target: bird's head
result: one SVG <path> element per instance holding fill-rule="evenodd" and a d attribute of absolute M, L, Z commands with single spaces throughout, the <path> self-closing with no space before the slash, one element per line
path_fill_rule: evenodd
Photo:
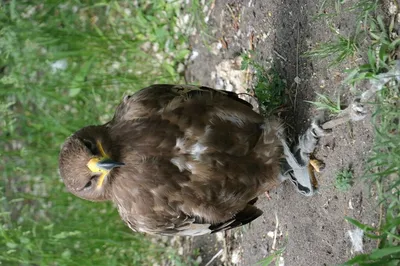
<path fill-rule="evenodd" d="M 113 151 L 112 142 L 105 126 L 88 126 L 76 132 L 66 140 L 61 149 L 59 160 L 59 168 L 60 174 L 68 190 L 75 195 L 86 200 L 97 201 L 107 200 L 110 198 L 109 191 L 110 191 L 111 177 L 116 168 L 123 166 L 124 164 L 117 161 L 120 158 L 115 158 L 116 154 Z"/>

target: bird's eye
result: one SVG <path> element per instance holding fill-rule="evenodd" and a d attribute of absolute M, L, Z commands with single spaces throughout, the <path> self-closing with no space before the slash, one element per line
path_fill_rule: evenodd
<path fill-rule="evenodd" d="M 89 180 L 87 184 L 83 187 L 83 190 L 86 190 L 92 186 L 92 180 L 93 179 Z"/>
<path fill-rule="evenodd" d="M 93 155 L 98 155 L 99 153 L 98 149 L 96 145 L 96 144 L 91 141 L 87 139 L 83 139 L 83 142 L 86 147 L 90 150 Z"/>
<path fill-rule="evenodd" d="M 93 184 L 97 182 L 94 181 L 96 181 L 99 176 L 100 175 L 93 175 L 91 178 L 86 184 L 83 188 L 83 190 L 87 190 L 91 187 L 92 187 Z"/>
<path fill-rule="evenodd" d="M 125 97 L 124 95 L 123 101 L 125 102 L 130 99 L 132 95 L 126 95 Z"/>

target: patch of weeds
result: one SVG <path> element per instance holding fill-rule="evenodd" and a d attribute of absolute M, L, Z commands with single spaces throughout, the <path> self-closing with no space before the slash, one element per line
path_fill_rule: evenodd
<path fill-rule="evenodd" d="M 210 12 L 210 8 L 211 10 L 213 4 L 213 0 L 208 0 L 203 4 L 199 1 L 191 1 L 190 5 L 187 6 L 186 11 L 188 11 L 190 15 L 190 21 L 189 26 L 185 27 L 192 31 L 196 29 L 201 39 L 203 44 L 210 50 L 211 50 L 209 43 L 210 40 L 215 40 L 215 37 L 210 35 L 209 32 L 207 23 L 209 18 Z M 189 31 L 188 34 L 192 34 Z"/>
<path fill-rule="evenodd" d="M 359 38 L 360 38 L 358 30 L 356 32 L 353 36 L 345 36 L 340 33 L 332 26 L 330 26 L 331 31 L 335 34 L 336 40 L 323 43 L 320 44 L 315 48 L 308 52 L 304 53 L 304 56 L 313 57 L 325 58 L 329 57 L 333 57 L 333 59 L 329 66 L 337 65 L 350 57 L 352 57 L 359 52 Z"/>
<path fill-rule="evenodd" d="M 365 14 L 376 8 L 378 1 L 376 0 L 362 0 L 351 4 L 347 1 L 339 0 L 322 0 L 320 4 L 319 13 L 313 18 L 316 20 L 318 19 L 325 23 L 332 33 L 334 37 L 330 40 L 326 42 L 318 44 L 317 46 L 310 51 L 304 53 L 304 56 L 324 58 L 333 58 L 329 66 L 335 66 L 348 59 L 353 59 L 364 51 L 360 51 L 361 44 L 368 36 L 365 31 L 363 24 L 357 24 L 352 34 L 346 35 L 340 33 L 340 29 L 336 27 L 334 22 L 332 20 L 333 17 L 340 18 L 342 14 L 347 14 L 351 12 L 353 16 L 357 17 L 356 21 L 365 21 Z"/>
<path fill-rule="evenodd" d="M 345 81 L 347 83 L 354 86 L 363 80 L 375 79 L 377 74 L 388 71 L 394 63 L 394 58 L 397 57 L 396 53 L 400 45 L 400 37 L 393 33 L 394 21 L 392 18 L 388 27 L 384 24 L 382 17 L 378 16 L 376 19 L 367 15 L 369 28 L 368 34 L 371 36 L 371 43 L 367 50 L 368 62 L 349 71 L 349 74 Z"/>
<path fill-rule="evenodd" d="M 365 180 L 377 189 L 379 206 L 381 215 L 377 228 L 372 228 L 357 221 L 353 221 L 352 223 L 365 231 L 367 237 L 377 240 L 377 248 L 370 253 L 358 255 L 343 265 L 383 265 L 394 266 L 400 264 L 400 177 L 400 131 L 399 122 L 400 112 L 399 105 L 400 101 L 399 94 L 399 83 L 392 86 L 386 86 L 381 93 L 378 94 L 377 100 L 374 104 L 376 108 L 373 118 L 373 123 L 375 127 L 375 137 L 373 150 L 368 162 L 368 171 L 365 176 Z"/>
<path fill-rule="evenodd" d="M 362 223 L 356 220 L 349 217 L 345 217 L 346 220 L 355 226 L 363 230 L 365 235 L 369 238 L 374 239 L 378 241 L 378 247 L 374 249 L 368 254 L 360 254 L 354 257 L 341 265 L 342 266 L 349 266 L 358 265 L 362 266 L 373 265 L 398 266 L 400 263 L 400 238 L 398 230 L 400 226 L 400 218 L 397 213 L 397 216 L 392 216 L 389 212 L 386 217 L 383 225 L 378 229 Z"/>
<path fill-rule="evenodd" d="M 377 191 L 380 213 L 380 219 L 376 228 L 363 224 L 358 221 L 347 218 L 354 225 L 364 230 L 366 236 L 377 241 L 377 248 L 370 253 L 358 255 L 348 261 L 346 265 L 381 265 L 396 266 L 400 264 L 400 178 L 400 129 L 399 122 L 400 112 L 399 105 L 400 101 L 399 92 L 399 84 L 393 84 L 393 87 L 387 86 L 382 93 L 378 95 L 377 106 L 373 121 L 376 131 L 375 140 L 372 155 L 369 159 L 369 173 L 365 176 L 366 181 L 374 185 Z"/>
<path fill-rule="evenodd" d="M 184 257 L 180 256 L 175 252 L 170 252 L 168 256 L 168 261 L 166 261 L 167 265 L 169 265 L 169 263 L 172 263 L 172 265 L 179 266 L 184 266 L 188 265 L 199 266 L 200 264 L 199 262 L 192 258 L 197 258 L 193 255 L 189 257 Z"/>
<path fill-rule="evenodd" d="M 193 249 L 192 253 L 193 257 L 196 257 L 200 256 L 201 253 L 200 248 L 197 248 Z"/>
<path fill-rule="evenodd" d="M 349 12 L 355 11 L 359 18 L 365 17 L 365 14 L 367 14 L 371 12 L 373 12 L 377 9 L 379 2 L 379 0 L 359 0 L 359 1 L 347 9 L 346 11 L 351 11 Z M 344 2 L 346 1 L 341 1 Z"/>
<path fill-rule="evenodd" d="M 362 19 L 365 14 L 372 11 L 376 10 L 378 4 L 378 0 L 360 0 L 345 7 L 344 4 L 349 1 L 341 0 L 321 0 L 319 6 L 319 10 L 317 15 L 312 18 L 315 19 L 328 19 L 334 17 L 340 16 L 341 13 L 353 12 L 354 15 L 358 16 L 358 20 Z"/>
<path fill-rule="evenodd" d="M 351 220 L 353 224 L 364 230 L 367 237 L 377 240 L 377 248 L 368 254 L 357 255 L 343 265 L 387 265 L 392 266 L 399 265 L 400 261 L 400 234 L 399 230 L 400 226 L 400 156 L 400 134 L 399 122 L 400 112 L 399 105 L 400 101 L 399 92 L 399 84 L 393 81 L 391 85 L 386 85 L 384 89 L 377 94 L 377 100 L 374 104 L 375 110 L 373 117 L 373 122 L 375 129 L 375 137 L 373 150 L 368 162 L 368 171 L 364 179 L 377 189 L 381 216 L 377 228 L 372 228 L 355 220 Z M 393 47 L 389 45 L 379 45 L 370 47 L 368 52 L 369 63 L 360 67 L 352 72 L 348 79 L 350 84 L 355 85 L 362 80 L 375 79 L 379 73 L 385 72 L 394 63 L 389 56 L 384 56 L 391 53 Z M 388 50 L 380 50 L 384 47 Z"/>
<path fill-rule="evenodd" d="M 366 182 L 375 187 L 378 194 L 378 198 L 380 217 L 377 227 L 375 228 L 348 217 L 345 217 L 349 222 L 363 230 L 366 237 L 377 241 L 377 247 L 368 254 L 359 254 L 342 265 L 387 265 L 392 266 L 400 264 L 400 175 L 400 129 L 399 125 L 400 109 L 399 84 L 393 80 L 385 85 L 382 91 L 378 92 L 374 106 L 373 122 L 375 129 L 375 137 L 373 150 L 368 162 L 368 170 L 365 175 Z M 362 34 L 368 37 L 369 44 L 367 50 L 368 61 L 364 64 L 352 69 L 344 82 L 354 87 L 361 83 L 364 87 L 366 81 L 380 78 L 378 74 L 387 72 L 397 63 L 393 60 L 398 59 L 398 50 L 400 46 L 400 39 L 395 29 L 397 13 L 384 19 L 380 16 L 374 16 L 378 1 L 372 0 L 365 0 L 358 3 L 361 9 L 353 8 L 352 11 L 357 12 L 356 16 L 364 18 L 363 23 L 360 28 Z M 337 53 L 340 59 L 342 55 L 351 56 L 347 51 L 346 45 L 340 45 L 342 50 L 329 50 Z M 327 55 L 322 52 L 322 56 Z"/>
<path fill-rule="evenodd" d="M 340 97 L 338 95 L 337 101 L 335 102 L 327 96 L 326 96 L 322 94 L 316 93 L 318 97 L 317 100 L 318 101 L 305 101 L 312 104 L 315 106 L 317 110 L 325 110 L 329 112 L 330 114 L 335 115 L 339 114 L 342 110 L 340 101 Z"/>
<path fill-rule="evenodd" d="M 256 81 L 255 82 L 255 93 L 259 101 L 262 110 L 261 111 L 265 114 L 269 114 L 281 107 L 285 102 L 284 94 L 286 85 L 280 77 L 277 71 L 273 68 L 267 70 L 260 64 L 256 62 L 252 59 L 251 54 L 246 54 L 242 56 L 243 59 L 241 68 L 242 70 L 247 69 L 250 67 L 254 69 Z"/>
<path fill-rule="evenodd" d="M 335 183 L 335 188 L 342 192 L 345 192 L 349 190 L 352 186 L 354 182 L 353 179 L 353 172 L 350 170 L 346 170 L 344 169 L 336 174 Z"/>
<path fill-rule="evenodd" d="M 272 264 L 274 261 L 276 266 L 280 265 L 280 259 L 282 256 L 286 248 L 287 247 L 283 247 L 275 251 L 271 254 L 265 258 L 257 262 L 255 265 L 268 266 L 272 265 Z"/>
<path fill-rule="evenodd" d="M 178 64 L 182 64 L 189 53 L 187 37 L 178 30 L 185 25 L 177 25 L 183 1 L 144 0 L 140 1 L 76 1 L 70 0 L 20 1 L 2 1 L 0 12 L 0 133 L 0 154 L 2 159 L 0 186 L 0 261 L 7 265 L 148 265 L 157 264 L 167 257 L 176 258 L 174 251 L 160 247 L 142 235 L 132 233 L 119 217 L 113 204 L 86 202 L 68 194 L 58 174 L 58 155 L 60 146 L 71 133 L 86 125 L 103 123 L 112 118 L 112 114 L 125 91 L 133 91 L 150 84 L 179 82 L 183 80 L 176 70 Z"/>

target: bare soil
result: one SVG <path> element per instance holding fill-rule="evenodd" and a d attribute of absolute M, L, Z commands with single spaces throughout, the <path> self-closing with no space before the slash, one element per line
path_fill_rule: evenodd
<path fill-rule="evenodd" d="M 343 218 L 348 216 L 370 225 L 378 223 L 379 215 L 376 211 L 376 203 L 373 196 L 363 184 L 361 179 L 365 172 L 366 163 L 373 141 L 372 127 L 369 117 L 359 122 L 349 123 L 335 128 L 332 135 L 323 138 L 314 155 L 325 162 L 327 168 L 321 173 L 316 173 L 320 191 L 312 197 L 305 197 L 297 193 L 291 183 L 284 183 L 275 190 L 270 192 L 271 198 L 262 197 L 256 205 L 264 211 L 264 215 L 256 220 L 249 226 L 230 231 L 218 236 L 214 235 L 193 238 L 192 248 L 200 251 L 201 261 L 200 265 L 206 265 L 220 249 L 224 251 L 208 265 L 253 265 L 280 248 L 286 247 L 280 263 L 287 266 L 336 265 L 344 262 L 353 256 L 352 245 L 347 232 L 355 228 Z M 320 3 L 315 0 L 284 0 L 280 1 L 268 0 L 216 0 L 204 11 L 208 18 L 206 31 L 198 26 L 197 33 L 191 37 L 191 45 L 195 54 L 189 62 L 185 74 L 188 83 L 194 83 L 226 89 L 226 84 L 216 77 L 217 66 L 225 60 L 231 60 L 251 50 L 255 61 L 268 67 L 272 66 L 278 71 L 280 78 L 286 82 L 287 110 L 282 117 L 286 121 L 288 134 L 295 137 L 304 132 L 315 114 L 315 107 L 304 101 L 316 99 L 315 91 L 335 98 L 339 96 L 344 104 L 349 103 L 355 93 L 340 85 L 346 75 L 343 70 L 359 63 L 362 58 L 355 58 L 352 62 L 334 67 L 327 67 L 331 61 L 301 56 L 317 44 L 331 39 L 333 34 L 324 20 L 314 20 L 313 17 L 317 15 Z M 349 191 L 343 193 L 334 187 L 336 173 L 349 167 L 354 171 L 355 183 Z M 332 20 L 334 27 L 345 35 L 351 35 L 358 20 L 345 12 Z M 364 251 L 370 250 L 375 244 L 364 238 Z M 246 91 L 248 85 L 244 84 L 242 88 L 232 88 L 236 91 Z M 351 0 L 347 5 L 353 5 Z"/>

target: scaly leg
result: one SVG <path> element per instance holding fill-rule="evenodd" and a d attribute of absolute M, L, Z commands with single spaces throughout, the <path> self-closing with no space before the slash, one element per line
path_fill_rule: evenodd
<path fill-rule="evenodd" d="M 281 181 L 288 179 L 294 184 L 299 193 L 308 196 L 313 195 L 316 188 L 315 181 L 312 177 L 308 167 L 310 162 L 310 156 L 318 143 L 318 141 L 322 136 L 327 135 L 330 131 L 321 128 L 316 121 L 313 121 L 311 125 L 304 134 L 299 137 L 299 143 L 290 149 L 286 141 L 281 138 L 281 141 L 284 149 L 284 153 L 286 157 L 284 161 L 281 162 L 281 173 L 279 177 Z"/>

